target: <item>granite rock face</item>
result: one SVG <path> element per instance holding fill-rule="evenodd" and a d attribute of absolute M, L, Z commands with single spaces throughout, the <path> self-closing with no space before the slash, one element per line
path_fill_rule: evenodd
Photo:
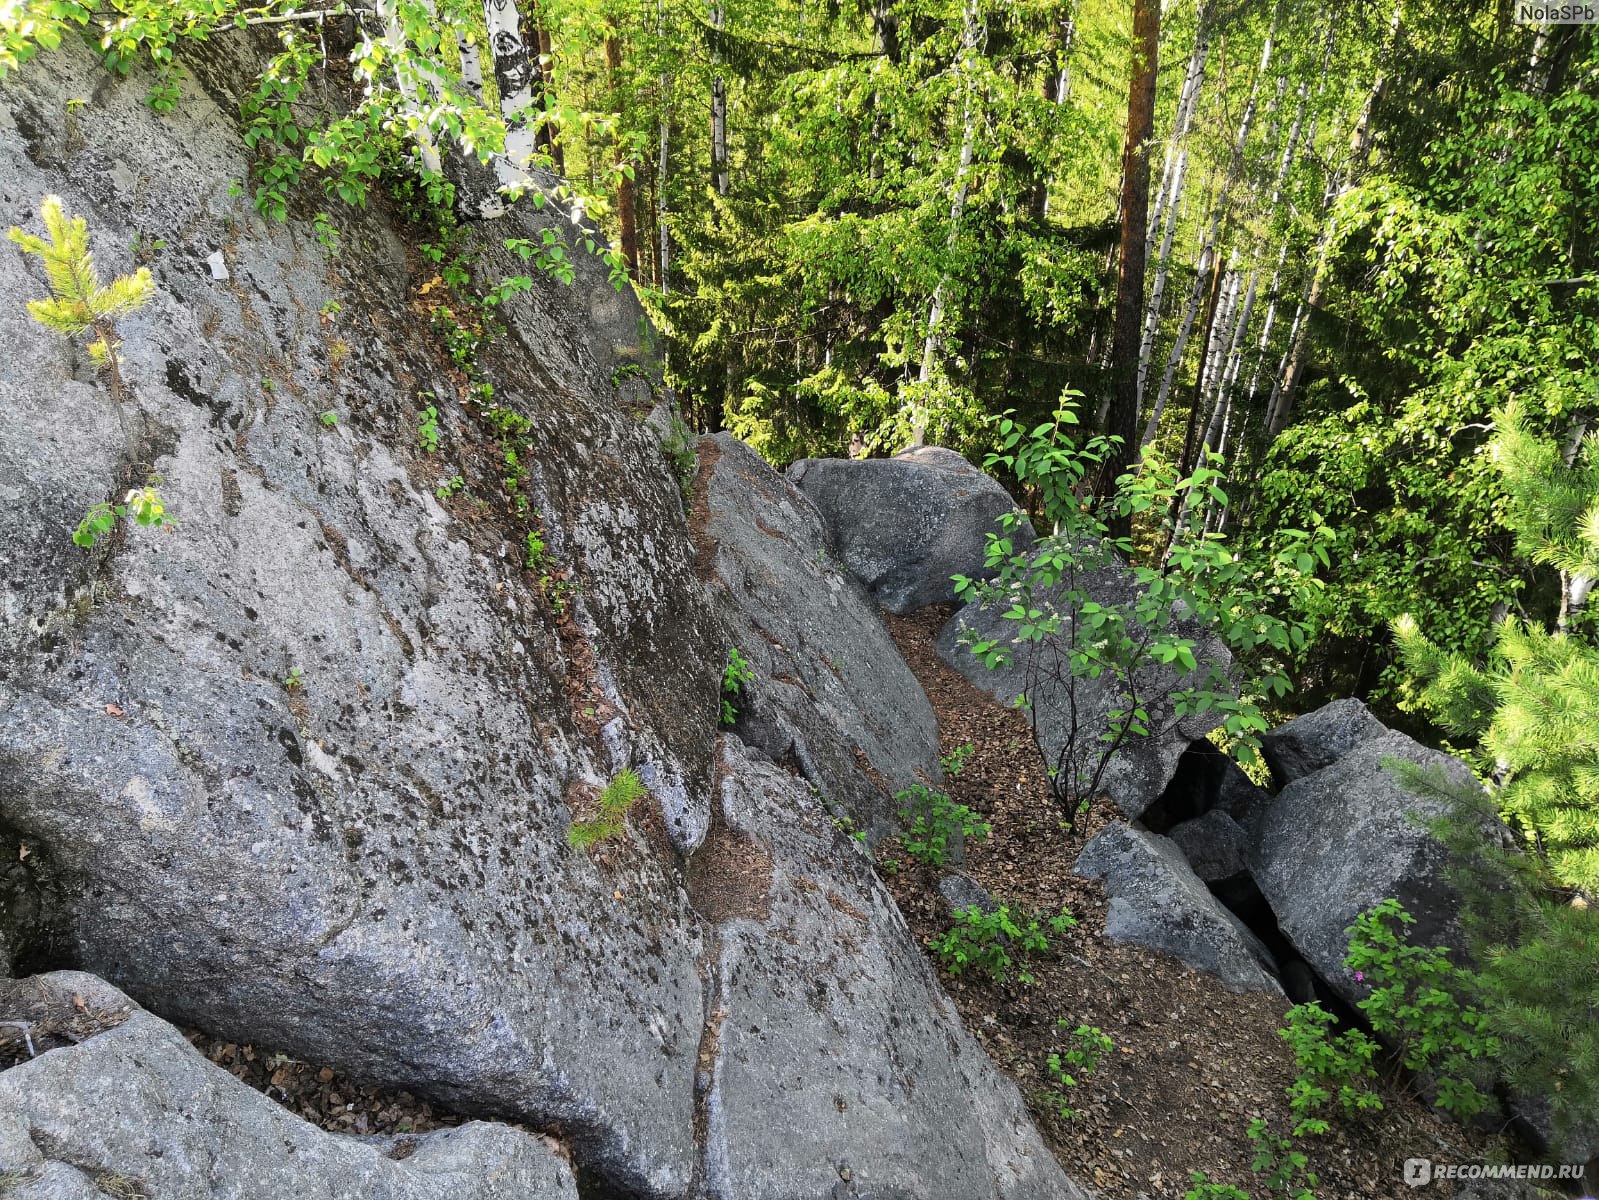
<path fill-rule="evenodd" d="M 937 721 L 926 695 L 889 636 L 877 607 L 855 577 L 839 570 L 830 555 L 823 521 L 806 495 L 733 436 L 723 433 L 700 441 L 700 476 L 695 486 L 694 517 L 700 569 L 727 603 L 727 624 L 755 676 L 737 700 L 739 734 L 777 761 L 794 765 L 839 815 L 848 816 L 875 838 L 897 828 L 893 793 L 914 782 L 939 778 Z"/>
<path fill-rule="evenodd" d="M 1384 736 L 1390 731 L 1358 699 L 1349 698 L 1333 701 L 1314 711 L 1295 718 L 1261 736 L 1261 750 L 1277 786 L 1282 787 L 1329 765 L 1364 742 Z"/>
<path fill-rule="evenodd" d="M 717 813 L 691 886 L 696 902 L 715 922 L 709 1039 L 718 1052 L 702 1097 L 707 1133 L 705 1182 L 709 1196 L 777 1200 L 806 1196 L 973 1197 L 1087 1199 L 1063 1174 L 1032 1126 L 1020 1095 L 966 1032 L 880 880 L 800 783 L 728 738 Z"/>
<path fill-rule="evenodd" d="M 931 446 L 911 449 L 889 459 L 805 459 L 792 464 L 787 473 L 818 509 L 844 562 L 883 608 L 897 614 L 957 599 L 952 576 L 985 577 L 987 535 L 1004 533 L 998 518 L 1019 510 L 1005 489 L 954 451 Z M 1024 516 L 1010 534 L 1017 550 L 1032 542 L 1032 530 Z"/>
<path fill-rule="evenodd" d="M 135 1194 L 177 1200 L 249 1200 L 265 1196 L 336 1200 L 577 1200 L 578 1193 L 569 1166 L 538 1138 L 503 1125 L 477 1122 L 416 1137 L 400 1149 L 391 1138 L 358 1138 L 323 1132 L 204 1059 L 179 1032 L 94 976 L 60 971 L 13 985 L 32 993 L 21 1007 L 71 1007 L 75 996 L 87 1011 L 126 1014 L 119 1024 L 0 1073 L 0 1179 L 11 1182 L 6 1194 L 19 1200 Z"/>

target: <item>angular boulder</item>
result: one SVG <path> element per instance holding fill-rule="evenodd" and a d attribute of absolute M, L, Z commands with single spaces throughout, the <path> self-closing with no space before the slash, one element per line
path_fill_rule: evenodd
<path fill-rule="evenodd" d="M 884 609 L 897 614 L 957 599 L 952 576 L 985 577 L 987 535 L 1002 532 L 998 518 L 1019 509 L 1003 487 L 955 452 L 941 447 L 919 447 L 887 459 L 803 459 L 791 465 L 787 475 L 817 507 L 846 566 Z M 1023 516 L 1011 536 L 1018 549 L 1032 542 L 1031 526 Z"/>
<path fill-rule="evenodd" d="M 806 495 L 731 434 L 722 433 L 699 442 L 700 474 L 694 488 L 694 526 L 701 572 L 727 601 L 727 624 L 755 676 L 737 699 L 739 734 L 777 761 L 793 764 L 839 815 L 848 815 L 874 839 L 897 829 L 893 792 L 914 782 L 939 778 L 937 719 L 917 679 L 901 657 L 875 605 L 857 580 L 839 569 L 829 556 L 823 521 Z"/>
<path fill-rule="evenodd" d="M 1342 964 L 1350 945 L 1347 930 L 1357 917 L 1387 898 L 1397 898 L 1418 921 L 1409 931 L 1416 944 L 1450 947 L 1459 962 L 1461 939 L 1457 921 L 1458 897 L 1444 879 L 1447 853 L 1423 824 L 1448 812 L 1442 800 L 1406 789 L 1387 761 L 1400 760 L 1440 771 L 1453 785 L 1476 786 L 1468 768 L 1457 759 L 1420 745 L 1402 733 L 1390 732 L 1362 741 L 1320 770 L 1304 775 L 1282 789 L 1259 817 L 1250 846 L 1251 872 L 1277 918 L 1281 930 L 1325 982 L 1353 1004 L 1368 991 Z"/>
<path fill-rule="evenodd" d="M 1109 713 L 1125 703 L 1107 673 L 1098 678 L 1072 678 L 1054 655 L 1035 644 L 1015 640 L 1016 623 L 1003 617 L 1010 603 L 1003 599 L 975 601 L 961 608 L 942 629 L 936 641 L 937 654 L 973 683 L 1008 705 L 1025 696 L 1035 715 L 1043 753 L 1052 766 L 1058 763 L 1091 778 L 1105 752 L 1100 736 L 1109 726 Z M 1168 696 L 1195 676 L 1154 663 L 1136 674 L 1136 688 L 1150 715 L 1148 736 L 1130 734 L 1109 758 L 1100 777 L 1099 790 L 1111 797 L 1127 820 L 1138 820 L 1164 793 L 1186 751 L 1222 723 L 1216 712 L 1178 715 Z M 1124 569 L 1115 565 L 1084 573 L 1078 586 L 1101 605 L 1130 611 L 1137 598 L 1136 580 Z M 1193 633 L 1201 672 L 1210 663 L 1230 666 L 1231 656 L 1219 642 L 1179 623 L 1177 631 Z M 990 670 L 965 645 L 972 638 L 996 641 L 1009 650 L 1010 662 Z"/>
<path fill-rule="evenodd" d="M 701 1048 L 706 1194 L 760 1200 L 845 1196 L 1046 1198 L 1084 1200 L 1089 1196 L 1066 1177 L 1033 1128 L 1021 1096 L 970 1037 L 867 858 L 850 851 L 823 808 L 801 783 L 730 738 L 724 740 L 721 783 L 713 828 L 691 871 L 691 894 L 715 926 L 709 981 L 711 1016 Z"/>
<path fill-rule="evenodd" d="M 258 1196 L 326 1200 L 576 1200 L 578 1194 L 570 1167 L 538 1138 L 507 1126 L 478 1122 L 405 1139 L 360 1139 L 321 1131 L 209 1062 L 176 1030 L 91 974 L 60 971 L 12 985 L 7 1012 L 63 1012 L 86 1024 L 103 1012 L 116 1022 L 77 1043 L 50 1050 L 0 1073 L 0 1181 L 16 1200 L 137 1195 L 172 1200 L 249 1200 Z"/>
<path fill-rule="evenodd" d="M 1088 842 L 1073 867 L 1079 876 L 1102 880 L 1109 898 L 1105 936 L 1163 951 L 1197 970 L 1216 976 L 1232 991 L 1280 991 L 1270 953 L 1256 936 L 1215 899 L 1170 839 L 1114 821 Z"/>
<path fill-rule="evenodd" d="M 1331 702 L 1318 709 L 1293 719 L 1261 736 L 1261 752 L 1279 788 L 1322 769 L 1363 743 L 1384 736 L 1388 730 L 1359 699 L 1347 698 Z"/>
<path fill-rule="evenodd" d="M 1171 828 L 1166 836 L 1175 844 L 1198 878 L 1208 885 L 1219 884 L 1246 874 L 1248 870 L 1248 838 L 1243 828 L 1223 809 L 1218 808 Z"/>

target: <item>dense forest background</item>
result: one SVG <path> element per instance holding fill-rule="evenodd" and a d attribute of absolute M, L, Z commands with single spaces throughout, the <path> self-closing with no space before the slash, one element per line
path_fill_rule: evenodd
<path fill-rule="evenodd" d="M 1407 612 L 1446 647 L 1481 655 L 1506 612 L 1551 617 L 1561 590 L 1520 568 L 1487 447 L 1492 411 L 1516 398 L 1536 433 L 1565 438 L 1598 397 L 1594 215 L 1599 184 L 1599 42 L 1586 27 L 1516 25 L 1511 5 L 1341 0 L 1172 0 L 1158 15 L 1120 0 L 645 3 L 541 2 L 536 10 L 546 108 L 609 115 L 545 137 L 560 167 L 611 202 L 604 215 L 669 339 L 671 376 L 686 419 L 699 429 L 729 428 L 779 465 L 804 456 L 893 453 L 924 437 L 982 461 L 999 412 L 1042 421 L 1073 391 L 1089 427 L 1118 432 L 1186 470 L 1208 453 L 1225 459 L 1227 499 L 1194 517 L 1244 545 L 1323 520 L 1337 536 L 1316 615 L 1321 634 L 1298 672 L 1297 706 L 1357 693 L 1392 712 L 1408 698 L 1389 650 L 1388 622 Z M 1118 304 L 1134 254 L 1147 260 L 1135 336 L 1117 337 Z M 1130 229 L 1123 163 L 1141 150 L 1149 181 Z M 1129 121 L 1152 82 L 1151 136 L 1130 146 Z M 1158 71 L 1146 71 L 1149 24 L 1158 23 Z"/>

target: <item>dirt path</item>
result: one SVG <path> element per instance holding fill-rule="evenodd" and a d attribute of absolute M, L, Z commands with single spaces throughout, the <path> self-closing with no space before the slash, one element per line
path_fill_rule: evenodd
<path fill-rule="evenodd" d="M 1043 1132 L 1069 1173 L 1110 1200 L 1182 1200 L 1194 1169 L 1263 1197 L 1267 1193 L 1250 1170 L 1255 1151 L 1245 1132 L 1252 1118 L 1263 1117 L 1284 1134 L 1291 1127 L 1284 1090 L 1293 1079 L 1292 1057 L 1277 1032 L 1289 1003 L 1279 996 L 1229 993 L 1219 982 L 1159 953 L 1103 939 L 1105 899 L 1098 883 L 1075 878 L 1070 868 L 1083 844 L 1116 814 L 1097 805 L 1074 835 L 1066 832 L 1047 792 L 1024 715 L 999 704 L 937 658 L 932 642 L 950 612 L 942 606 L 886 621 L 938 714 L 944 756 L 969 743 L 974 750 L 945 790 L 993 824 L 991 840 L 968 848 L 965 871 L 1002 903 L 1051 915 L 1067 904 L 1080 922 L 1028 968 L 1037 982 L 997 984 L 972 972 L 944 980 L 968 1027 L 1022 1089 Z M 1333 1134 L 1300 1142 L 1320 1180 L 1316 1200 L 1416 1197 L 1402 1181 L 1401 1163 L 1413 1155 L 1464 1162 L 1490 1154 L 1494 1141 L 1436 1118 L 1392 1081 L 1384 1087 L 1385 1109 Z M 937 890 L 938 874 L 885 843 L 877 848 L 881 871 L 921 942 L 948 929 L 947 905 Z M 1045 1059 L 1079 1023 L 1100 1027 L 1116 1044 L 1098 1072 L 1074 1088 L 1068 1102 L 1080 1115 L 1062 1119 L 1050 1097 Z M 1432 1185 L 1428 1200 L 1449 1196 L 1443 1185 Z"/>

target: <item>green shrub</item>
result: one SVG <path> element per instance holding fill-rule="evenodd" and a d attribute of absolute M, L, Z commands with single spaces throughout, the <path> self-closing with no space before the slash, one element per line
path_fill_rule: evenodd
<path fill-rule="evenodd" d="M 1247 1135 L 1255 1147 L 1255 1156 L 1250 1168 L 1258 1176 L 1262 1176 L 1269 1195 L 1287 1200 L 1315 1200 L 1311 1191 L 1318 1183 L 1317 1176 L 1308 1170 L 1308 1157 L 1295 1147 L 1291 1139 L 1274 1135 L 1264 1119 L 1256 1118 L 1249 1125 Z"/>
<path fill-rule="evenodd" d="M 997 983 L 1005 983 L 1015 965 L 1012 955 L 1040 955 L 1048 950 L 1049 944 L 1043 921 L 1036 917 L 1024 917 L 1025 925 L 1013 919 L 1008 906 L 1001 905 L 989 913 L 974 905 L 956 912 L 953 926 L 943 935 L 929 940 L 928 944 L 950 975 L 958 976 L 971 966 L 984 971 Z M 1060 934 L 1077 925 L 1075 917 L 1064 907 L 1046 922 L 1053 932 Z M 1023 970 L 1018 976 L 1023 983 L 1033 983 L 1033 977 Z"/>
<path fill-rule="evenodd" d="M 1113 1040 L 1097 1027 L 1080 1023 L 1070 1034 L 1070 1043 L 1065 1050 L 1051 1053 L 1046 1062 L 1048 1075 L 1057 1087 L 1053 1095 L 1060 1117 L 1070 1119 L 1080 1114 L 1070 1106 L 1067 1089 L 1078 1087 L 1079 1079 L 1085 1079 L 1095 1072 L 1103 1059 L 1114 1047 Z M 1070 1022 L 1062 1018 L 1056 1024 L 1064 1030 Z"/>
<path fill-rule="evenodd" d="M 1319 1114 L 1335 1097 L 1346 1115 L 1382 1107 L 1382 1102 L 1371 1086 L 1377 1075 L 1371 1063 L 1379 1046 L 1359 1029 L 1351 1029 L 1334 1037 L 1331 1031 L 1335 1019 L 1315 1002 L 1292 1007 L 1287 1013 L 1288 1026 L 1278 1032 L 1293 1050 L 1298 1076 L 1287 1092 L 1295 1119 L 1294 1136 L 1328 1133 L 1329 1123 Z"/>
<path fill-rule="evenodd" d="M 574 821 L 569 828 L 568 841 L 575 849 L 586 850 L 598 843 L 620 835 L 624 831 L 626 816 L 636 803 L 649 793 L 641 779 L 632 769 L 622 769 L 602 792 L 599 801 L 599 812 L 596 817 L 582 821 Z"/>
<path fill-rule="evenodd" d="M 899 840 L 908 855 L 932 866 L 943 866 L 948 862 L 952 842 L 959 838 L 987 839 L 992 827 L 967 806 L 954 801 L 947 795 L 918 783 L 897 793 L 895 799 L 900 802 L 899 816 L 909 826 Z"/>
<path fill-rule="evenodd" d="M 1204 1172 L 1196 1171 L 1191 1174 L 1192 1187 L 1184 1193 L 1184 1200 L 1251 1200 L 1249 1193 L 1230 1185 L 1220 1184 L 1209 1182 Z"/>
<path fill-rule="evenodd" d="M 741 693 L 744 686 L 755 679 L 754 672 L 737 647 L 730 647 L 722 676 L 721 699 L 721 722 L 725 725 L 735 724 L 739 712 L 733 702 Z"/>
<path fill-rule="evenodd" d="M 1391 1039 L 1401 1052 L 1407 1069 L 1430 1076 L 1437 1089 L 1436 1106 L 1464 1122 L 1489 1106 L 1490 1101 L 1477 1084 L 1492 1073 L 1487 1069 L 1500 1055 L 1500 1043 L 1489 1031 L 1483 1013 L 1468 1001 L 1472 986 L 1470 975 L 1451 963 L 1446 949 L 1413 946 L 1405 929 L 1416 921 L 1397 900 L 1388 899 L 1360 916 L 1349 930 L 1352 942 L 1344 964 L 1373 989 L 1359 1004 L 1377 1034 Z"/>

